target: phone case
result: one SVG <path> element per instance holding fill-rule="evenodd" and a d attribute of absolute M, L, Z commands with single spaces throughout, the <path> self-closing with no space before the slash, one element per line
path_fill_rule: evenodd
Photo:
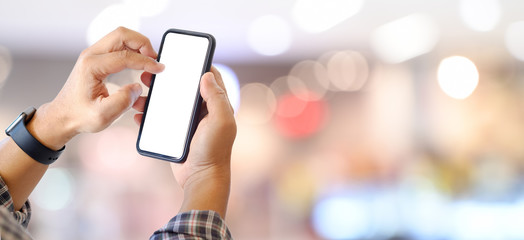
<path fill-rule="evenodd" d="M 201 108 L 203 100 L 200 94 L 200 86 L 198 86 L 196 100 L 193 108 L 190 125 L 188 129 L 187 139 L 186 137 L 182 158 L 177 158 L 161 154 L 140 149 L 139 145 L 141 137 L 144 122 L 147 112 L 152 91 L 153 92 L 156 75 L 152 75 L 151 83 L 145 105 L 144 112 L 142 118 L 142 123 L 140 126 L 136 147 L 139 154 L 150 157 L 177 163 L 181 163 L 185 162 L 189 153 L 190 145 L 191 141 L 199 123 L 202 118 L 201 113 Z M 201 76 L 205 73 L 210 71 L 212 63 L 216 42 L 215 38 L 211 34 L 199 32 L 177 29 L 172 28 L 166 31 L 163 35 L 157 59 L 159 62 L 162 55 L 162 51 L 166 37 L 170 33 L 176 33 L 197 36 L 206 38 L 209 40 L 209 44 L 203 69 Z"/>

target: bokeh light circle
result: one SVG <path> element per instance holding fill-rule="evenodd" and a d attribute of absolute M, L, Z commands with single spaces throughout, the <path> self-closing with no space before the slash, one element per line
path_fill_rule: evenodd
<path fill-rule="evenodd" d="M 508 28 L 505 35 L 505 44 L 510 53 L 516 58 L 521 61 L 524 61 L 524 21 L 520 21 L 518 22 L 512 23 Z"/>
<path fill-rule="evenodd" d="M 263 124 L 269 122 L 275 112 L 277 103 L 276 98 L 273 92 L 270 88 L 265 85 L 261 83 L 250 83 L 243 86 L 240 91 L 240 97 L 243 101 L 240 103 L 239 110 L 237 115 L 238 121 L 239 121 L 251 124 Z"/>
<path fill-rule="evenodd" d="M 369 67 L 366 58 L 358 52 L 352 51 L 341 51 L 337 52 L 331 52 L 324 55 L 319 59 L 326 67 L 330 84 L 329 86 L 329 90 L 334 91 L 358 91 L 364 86 L 368 79 L 369 75 Z"/>
<path fill-rule="evenodd" d="M 362 200 L 356 199 L 352 199 L 350 196 L 331 196 L 321 200 L 314 206 L 312 216 L 312 221 L 315 232 L 323 239 L 365 239 L 367 234 L 371 229 L 371 218 L 369 210 L 366 203 Z"/>
<path fill-rule="evenodd" d="M 288 76 L 285 76 L 279 77 L 272 82 L 269 86 L 270 88 L 277 97 L 281 96 L 290 92 L 292 92 L 291 90 L 290 83 L 292 83 L 295 85 L 302 85 L 304 84 L 300 83 L 302 80 L 292 76 L 286 75 Z"/>
<path fill-rule="evenodd" d="M 117 28 L 121 26 L 137 31 L 139 31 L 140 22 L 140 18 L 133 9 L 133 8 L 128 5 L 124 4 L 115 4 L 109 6 L 100 12 L 92 21 L 89 26 L 87 30 L 87 44 L 92 45 L 103 37 Z"/>
<path fill-rule="evenodd" d="M 281 101 L 278 106 L 276 110 L 276 114 L 280 117 L 289 118 L 297 117 L 299 115 L 303 112 L 307 105 L 309 100 L 298 96 L 295 94 L 292 95 L 288 94 L 284 94 L 286 95 L 282 95 Z"/>
<path fill-rule="evenodd" d="M 289 74 L 291 76 L 299 79 L 302 81 L 298 81 L 295 79 L 288 79 L 291 92 L 296 95 L 296 96 L 305 100 L 309 100 L 309 98 L 315 98 L 311 100 L 317 100 L 323 98 L 326 93 L 329 86 L 329 80 L 327 71 L 324 65 L 316 61 L 310 60 L 304 60 L 294 65 Z"/>
<path fill-rule="evenodd" d="M 496 26 L 500 19 L 501 15 L 501 8 L 500 4 L 498 0 L 461 0 L 459 5 L 460 7 L 460 15 L 465 24 L 470 28 L 476 31 L 481 31 L 483 32 L 492 30 Z"/>
<path fill-rule="evenodd" d="M 291 93 L 289 93 L 279 97 L 276 111 L 275 120 L 276 127 L 283 136 L 293 139 L 299 139 L 308 137 L 319 131 L 326 121 L 328 117 L 328 105 L 324 100 L 316 97 L 312 97 L 309 99 L 319 99 L 317 100 L 306 100 Z M 298 111 L 295 109 L 302 109 L 302 111 Z M 314 92 L 309 94 L 314 95 Z"/>
<path fill-rule="evenodd" d="M 477 69 L 475 65 L 472 61 L 467 58 L 460 56 L 454 56 L 443 59 L 440 64 L 438 70 L 438 81 L 439 85 L 444 92 L 449 96 L 456 99 L 464 99 L 471 95 L 477 86 L 479 79 L 479 74 Z"/>
<path fill-rule="evenodd" d="M 124 3 L 138 15 L 144 17 L 151 17 L 156 16 L 163 12 L 169 5 L 170 1 L 168 0 L 150 0 L 146 1 L 138 0 L 124 0 Z"/>
<path fill-rule="evenodd" d="M 72 201 L 73 195 L 73 179 L 69 171 L 63 168 L 50 168 L 45 174 L 40 181 L 38 185 L 34 190 L 31 195 L 32 202 L 43 209 L 51 211 L 63 209 L 65 207 Z"/>
<path fill-rule="evenodd" d="M 439 38 L 439 33 L 438 26 L 434 18 L 425 14 L 413 14 L 393 21 L 383 25 L 375 30 L 371 37 L 371 46 L 378 56 L 384 61 L 390 63 L 400 63 L 429 52 L 434 48 Z"/>
<path fill-rule="evenodd" d="M 272 15 L 268 15 L 257 18 L 250 26 L 248 33 L 248 43 L 254 51 L 262 55 L 273 56 L 281 54 L 288 50 L 291 45 L 292 36 L 290 28 L 287 22 L 279 16 Z"/>
<path fill-rule="evenodd" d="M 292 9 L 292 16 L 296 24 L 305 31 L 311 33 L 319 33 L 330 29 L 356 14 L 361 10 L 364 0 L 332 0 L 328 1 L 320 0 L 296 0 Z"/>

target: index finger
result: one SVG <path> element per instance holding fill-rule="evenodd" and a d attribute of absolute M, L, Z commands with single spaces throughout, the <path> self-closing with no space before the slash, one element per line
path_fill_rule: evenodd
<path fill-rule="evenodd" d="M 96 55 L 101 54 L 117 51 L 126 50 L 130 50 L 147 56 L 156 59 L 157 55 L 156 51 L 153 48 L 148 38 L 141 34 L 135 31 L 128 29 L 124 27 L 118 27 L 118 28 L 102 38 L 88 49 L 89 52 Z"/>
<path fill-rule="evenodd" d="M 141 54 L 129 51 L 124 50 L 122 51 L 109 53 L 97 55 L 93 55 L 83 58 L 84 63 L 86 67 L 97 79 L 102 80 L 111 74 L 119 72 L 127 68 L 139 70 L 142 70 L 153 73 L 158 73 L 163 71 L 165 67 L 164 65 L 152 59 Z"/>

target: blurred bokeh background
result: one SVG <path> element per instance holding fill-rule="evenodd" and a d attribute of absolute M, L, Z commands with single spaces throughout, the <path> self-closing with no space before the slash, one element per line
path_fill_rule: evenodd
<path fill-rule="evenodd" d="M 2 0 L 0 7 L 0 126 L 5 127 L 29 105 L 37 106 L 52 100 L 66 80 L 80 52 L 117 26 L 125 26 L 147 35 L 157 50 L 163 33 L 168 27 L 208 32 L 217 38 L 215 63 L 222 71 L 236 115 L 238 134 L 233 151 L 233 179 L 227 222 L 234 236 L 241 239 L 524 239 L 524 66 L 524 2 L 517 0 L 452 0 L 430 1 L 408 0 L 221 0 L 171 1 L 167 0 L 15 1 Z M 34 210 L 30 230 L 36 239 L 145 239 L 177 213 L 183 195 L 170 172 L 169 163 L 139 156 L 135 149 L 138 128 L 131 119 L 135 111 L 130 110 L 104 132 L 81 135 L 68 144 L 66 153 L 50 169 L 31 197 Z M 124 84 L 138 81 L 140 72 L 128 70 L 108 77 L 107 87 L 112 91 Z"/>

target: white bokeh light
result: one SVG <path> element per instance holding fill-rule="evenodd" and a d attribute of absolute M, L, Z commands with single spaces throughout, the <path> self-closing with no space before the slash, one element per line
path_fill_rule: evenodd
<path fill-rule="evenodd" d="M 248 43 L 254 51 L 262 55 L 273 56 L 281 54 L 288 50 L 291 44 L 292 39 L 290 27 L 286 21 L 278 16 L 272 15 L 268 15 L 256 19 L 250 26 L 248 33 Z"/>
<path fill-rule="evenodd" d="M 472 61 L 467 58 L 460 56 L 452 56 L 454 57 L 449 57 L 442 60 L 439 66 L 438 71 L 438 81 L 439 85 L 444 92 L 449 96 L 453 98 L 460 99 L 464 99 L 471 95 L 477 86 L 479 79 L 479 74 L 477 69 L 475 65 Z"/>
<path fill-rule="evenodd" d="M 134 10 L 137 16 L 148 17 L 156 16 L 163 12 L 168 6 L 170 2 L 169 0 L 150 0 L 146 1 L 138 0 L 124 0 L 124 4 L 130 7 L 130 9 Z"/>
<path fill-rule="evenodd" d="M 289 108 L 277 108 L 275 113 L 279 116 L 284 117 L 295 117 L 302 113 L 306 107 L 309 100 L 309 91 L 307 88 L 305 83 L 299 78 L 292 76 L 284 76 L 274 80 L 270 87 L 275 94 L 277 98 L 282 98 L 282 97 L 291 93 L 298 98 L 297 101 L 293 101 L 293 107 Z"/>
<path fill-rule="evenodd" d="M 135 13 L 137 12 L 130 5 L 122 4 L 115 4 L 109 6 L 103 10 L 93 19 L 88 28 L 87 33 L 87 41 L 89 45 L 93 45 L 95 43 L 103 37 L 112 31 L 121 26 L 137 31 L 139 30 L 140 22 L 140 16 Z"/>
<path fill-rule="evenodd" d="M 460 15 L 465 24 L 470 28 L 476 31 L 489 31 L 493 29 L 498 23 L 500 19 L 501 15 L 501 8 L 500 4 L 498 0 L 460 0 Z"/>
<path fill-rule="evenodd" d="M 406 207 L 412 210 L 410 211 L 406 211 L 405 215 L 406 223 L 409 232 L 417 239 L 445 239 L 446 231 L 449 227 L 449 223 L 446 221 L 431 221 L 433 220 L 446 218 L 451 213 L 447 206 L 449 204 L 448 200 L 436 191 L 429 187 L 427 188 L 418 188 L 413 196 L 412 200 L 407 202 Z"/>
<path fill-rule="evenodd" d="M 508 28 L 505 35 L 505 42 L 506 46 L 509 51 L 513 56 L 521 61 L 524 61 L 524 21 L 520 21 L 518 22 L 512 23 Z"/>
<path fill-rule="evenodd" d="M 429 52 L 434 48 L 439 38 L 439 34 L 438 27 L 434 19 L 427 15 L 419 14 L 413 14 L 380 26 L 373 34 L 371 40 L 372 47 L 376 54 L 383 60 L 390 63 L 399 63 Z"/>
<path fill-rule="evenodd" d="M 371 229 L 371 217 L 367 208 L 368 204 L 362 200 L 353 199 L 349 197 L 341 196 L 336 196 L 334 197 L 327 198 L 317 203 L 313 209 L 313 226 L 316 232 L 324 239 L 360 239 L 365 238 Z"/>
<path fill-rule="evenodd" d="M 306 101 L 313 100 L 318 100 L 324 97 L 326 93 L 329 86 L 329 80 L 327 71 L 325 66 L 317 61 L 309 60 L 303 60 L 303 61 L 296 63 L 290 71 L 288 80 L 288 84 L 292 93 L 299 98 Z"/>
<path fill-rule="evenodd" d="M 239 109 L 238 114 L 238 118 L 239 122 L 244 123 L 255 125 L 264 124 L 270 121 L 274 114 L 276 110 L 277 105 L 277 101 L 275 96 L 272 90 L 267 86 L 261 83 L 248 83 L 242 87 L 240 91 L 240 95 L 242 100 Z"/>
<path fill-rule="evenodd" d="M 9 50 L 5 47 L 0 45 L 0 88 L 2 87 L 10 73 L 12 69 L 12 57 Z"/>
<path fill-rule="evenodd" d="M 466 240 L 502 239 L 522 239 L 521 237 L 513 238 L 508 237 L 508 231 L 511 225 L 509 220 L 511 219 L 514 214 L 510 205 L 493 203 L 485 203 L 469 201 L 455 203 L 452 219 L 453 226 L 451 234 L 451 239 Z"/>
<path fill-rule="evenodd" d="M 71 201 L 73 197 L 73 179 L 70 173 L 66 169 L 60 168 L 50 168 L 45 174 L 31 195 L 32 200 L 35 204 L 44 209 L 52 211 L 55 210 L 59 210 L 67 206 Z"/>
<path fill-rule="evenodd" d="M 363 0 L 331 0 L 327 1 L 323 0 L 296 0 L 292 10 L 292 16 L 297 25 L 305 31 L 312 33 L 319 33 L 330 29 L 356 14 L 360 11 L 364 2 Z"/>
<path fill-rule="evenodd" d="M 233 70 L 229 67 L 223 64 L 214 63 L 213 65 L 219 70 L 221 76 L 225 86 L 230 103 L 236 114 L 238 110 L 240 103 L 240 90 L 239 81 L 237 76 Z"/>
<path fill-rule="evenodd" d="M 331 52 L 327 53 L 320 58 L 320 61 L 327 67 L 327 72 L 330 83 L 329 89 L 332 91 L 358 91 L 364 86 L 368 79 L 369 73 L 369 67 L 366 58 L 361 53 L 354 51 L 339 51 L 335 52 Z"/>

